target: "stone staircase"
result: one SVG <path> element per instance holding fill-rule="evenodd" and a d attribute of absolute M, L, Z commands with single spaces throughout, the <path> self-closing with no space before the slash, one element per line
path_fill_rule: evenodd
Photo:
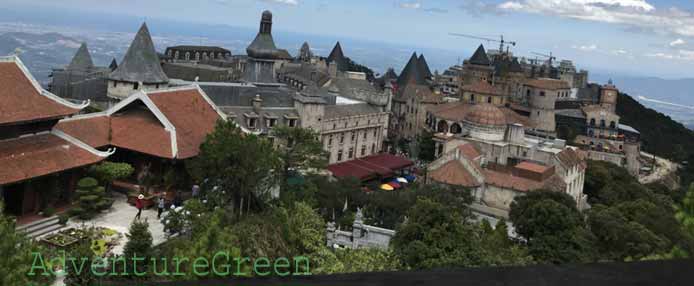
<path fill-rule="evenodd" d="M 24 232 L 30 239 L 35 239 L 43 235 L 57 231 L 65 227 L 64 225 L 59 224 L 59 216 L 53 216 L 51 217 L 42 219 L 25 225 L 19 226 L 15 229 L 19 232 Z"/>

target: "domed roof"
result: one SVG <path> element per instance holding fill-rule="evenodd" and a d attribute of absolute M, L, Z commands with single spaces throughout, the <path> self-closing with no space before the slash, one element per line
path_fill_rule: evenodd
<path fill-rule="evenodd" d="M 265 20 L 272 20 L 272 14 L 269 10 L 265 10 L 262 14 L 262 19 Z"/>
<path fill-rule="evenodd" d="M 472 107 L 465 117 L 465 121 L 475 124 L 479 125 L 494 126 L 501 126 L 506 125 L 506 119 L 504 113 L 497 107 L 491 104 L 487 103 L 476 104 L 476 105 Z"/>

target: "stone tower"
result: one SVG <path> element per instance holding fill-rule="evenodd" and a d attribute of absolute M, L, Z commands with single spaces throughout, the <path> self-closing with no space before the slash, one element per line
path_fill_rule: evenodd
<path fill-rule="evenodd" d="M 626 141 L 623 146 L 624 146 L 624 150 L 626 157 L 626 167 L 629 173 L 634 176 L 638 177 L 640 169 L 640 163 L 639 159 L 640 155 L 640 146 L 639 142 L 634 142 Z"/>
<path fill-rule="evenodd" d="M 606 85 L 602 86 L 600 93 L 600 105 L 606 109 L 614 113 L 616 108 L 619 91 L 613 83 L 611 78 Z"/>
<path fill-rule="evenodd" d="M 483 45 L 480 45 L 472 56 L 468 60 L 464 61 L 463 68 L 462 77 L 463 75 L 462 84 L 465 85 L 469 85 L 481 81 L 486 81 L 490 82 L 493 74 L 493 68 L 490 60 L 487 54 Z"/>
<path fill-rule="evenodd" d="M 536 130 L 552 134 L 556 131 L 555 112 L 555 104 L 559 94 L 569 93 L 570 89 L 567 82 L 560 80 L 546 78 L 527 80 L 524 86 L 524 94 L 530 106 L 530 119 Z"/>

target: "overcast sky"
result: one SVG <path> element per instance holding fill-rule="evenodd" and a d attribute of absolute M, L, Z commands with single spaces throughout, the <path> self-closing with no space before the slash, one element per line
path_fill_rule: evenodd
<path fill-rule="evenodd" d="M 561 59 L 573 59 L 579 66 L 608 70 L 618 70 L 636 74 L 669 77 L 694 77 L 694 1 L 652 0 L 412 0 L 405 1 L 391 0 L 160 0 L 32 0 L 31 5 L 53 6 L 78 10 L 104 12 L 238 26 L 256 27 L 261 10 L 269 9 L 273 12 L 276 29 L 339 37 L 346 37 L 417 46 L 426 46 L 470 53 L 481 43 L 491 47 L 498 44 L 450 36 L 450 32 L 492 37 L 504 34 L 506 38 L 519 42 L 514 51 L 520 55 L 528 55 L 532 52 L 552 53 Z M 27 0 L 2 0 L 12 6 L 22 7 Z"/>

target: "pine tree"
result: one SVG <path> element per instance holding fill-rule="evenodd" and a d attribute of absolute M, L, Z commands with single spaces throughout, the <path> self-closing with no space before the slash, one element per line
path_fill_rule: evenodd
<path fill-rule="evenodd" d="M 98 185 L 98 181 L 96 179 L 89 177 L 81 179 L 78 183 L 78 188 L 76 192 L 78 196 L 77 201 L 78 206 L 70 210 L 72 215 L 76 215 L 82 219 L 90 219 L 100 212 L 98 211 L 108 208 L 112 204 L 112 200 L 105 197 L 105 193 L 104 188 Z"/>
<path fill-rule="evenodd" d="M 127 243 L 125 244 L 123 253 L 127 261 L 131 261 L 134 256 L 145 258 L 145 261 L 149 261 L 152 251 L 153 240 L 151 232 L 149 230 L 149 223 L 145 220 L 133 220 L 128 233 L 125 235 L 128 239 Z M 146 268 L 144 263 L 140 263 L 138 269 L 139 272 L 145 272 Z M 128 267 L 128 271 L 131 271 L 132 267 Z"/>
<path fill-rule="evenodd" d="M 0 285 L 15 286 L 35 285 L 33 283 L 41 282 L 43 284 L 51 284 L 54 277 L 43 276 L 43 270 L 35 270 L 33 276 L 27 276 L 34 261 L 32 251 L 41 252 L 34 244 L 22 234 L 15 231 L 16 224 L 14 218 L 9 216 L 4 215 L 4 207 L 0 200 L 0 251 L 3 255 L 3 259 L 0 259 Z M 49 281 L 38 281 L 40 280 L 51 280 Z"/>

